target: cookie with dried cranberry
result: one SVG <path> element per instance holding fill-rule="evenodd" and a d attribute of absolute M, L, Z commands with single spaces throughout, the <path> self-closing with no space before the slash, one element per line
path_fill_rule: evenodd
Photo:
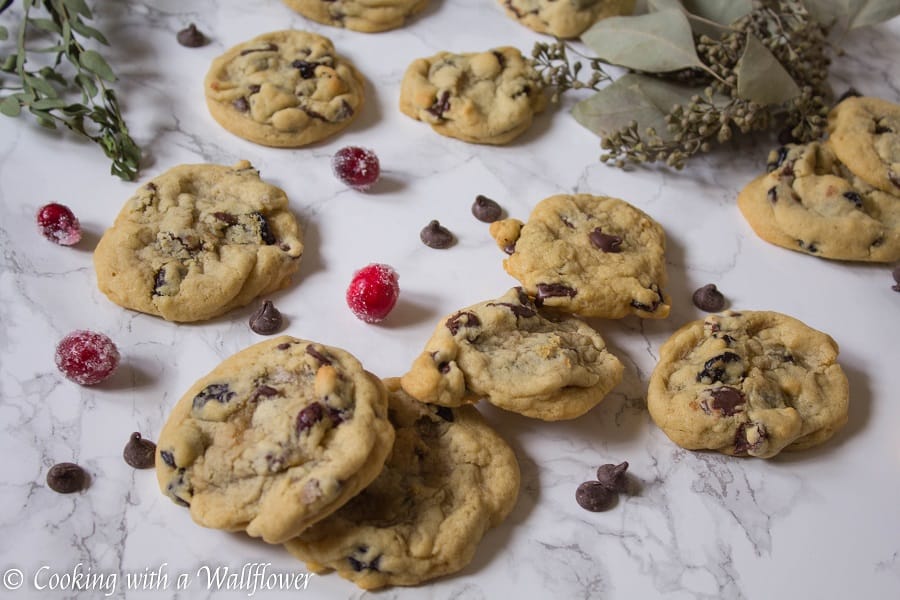
<path fill-rule="evenodd" d="M 685 448 L 695 450 L 708 449 L 731 455 L 771 458 L 783 450 L 800 450 L 825 442 L 847 422 L 849 390 L 847 378 L 837 362 L 838 346 L 832 338 L 789 316 L 769 311 L 730 311 L 689 323 L 681 328 L 661 347 L 659 361 L 651 376 L 648 393 L 648 406 L 651 417 L 673 442 Z"/>
<path fill-rule="evenodd" d="M 171 169 L 142 186 L 125 204 L 111 228 L 104 233 L 93 255 L 99 288 L 114 302 L 127 308 L 181 322 L 206 320 L 247 304 L 260 295 L 267 294 L 287 286 L 299 266 L 303 250 L 302 234 L 297 221 L 288 208 L 288 199 L 281 189 L 261 180 L 258 172 L 245 160 L 232 167 L 208 164 L 182 165 Z"/>
<path fill-rule="evenodd" d="M 828 115 L 829 146 L 840 161 L 847 165 L 848 169 L 869 184 L 885 192 L 900 196 L 900 105 L 874 97 L 851 97 L 838 104 Z"/>
<path fill-rule="evenodd" d="M 491 223 L 490 231 L 497 243 L 509 256 L 504 262 L 505 270 L 521 282 L 524 288 L 539 304 L 588 317 L 619 318 L 632 314 L 645 318 L 664 318 L 670 313 L 669 297 L 662 291 L 666 283 L 665 252 L 665 235 L 661 226 L 643 211 L 620 199 L 584 194 L 551 196 L 538 203 L 525 224 L 514 218 Z"/>
<path fill-rule="evenodd" d="M 318 573 L 333 569 L 365 590 L 390 585 L 413 585 L 461 570 L 472 560 L 478 545 L 487 530 L 500 524 L 512 510 L 518 497 L 520 474 L 516 458 L 511 448 L 482 418 L 475 408 L 467 406 L 457 408 L 435 407 L 418 402 L 400 390 L 398 379 L 384 380 L 390 392 L 389 416 L 397 434 L 392 453 L 380 475 L 361 493 L 328 518 L 314 525 L 286 544 L 288 550 L 306 563 L 309 570 Z"/>
<path fill-rule="evenodd" d="M 515 20 L 537 32 L 549 34 L 559 38 L 576 38 L 596 22 L 605 18 L 632 14 L 635 4 L 635 0 L 498 0 L 508 15 Z"/>
<path fill-rule="evenodd" d="M 193 520 L 204 527 L 245 532 L 273 544 L 285 542 L 341 507 L 379 475 L 395 437 L 387 416 L 387 394 L 381 381 L 365 371 L 355 358 L 343 350 L 284 335 L 244 349 L 227 359 L 191 387 L 172 410 L 157 442 L 156 468 L 160 490 L 178 504 L 188 506 Z"/>
<path fill-rule="evenodd" d="M 441 52 L 431 57 L 417 59 L 409 65 L 402 80 L 399 105 L 402 113 L 428 124 L 439 134 L 474 143 L 501 145 L 509 142 L 523 133 L 531 125 L 534 115 L 543 110 L 546 104 L 543 82 L 531 63 L 515 47 L 500 47 L 486 52 L 458 54 Z"/>
<path fill-rule="evenodd" d="M 258 144 L 277 147 L 301 147 L 324 139 L 347 127 L 362 109 L 364 98 L 364 79 L 350 62 L 336 54 L 333 44 L 327 37 L 304 31 L 288 30 L 264 34 L 233 47 L 214 60 L 205 78 L 204 88 L 208 109 L 215 120 L 231 133 Z"/>
<path fill-rule="evenodd" d="M 893 262 L 900 259 L 900 197 L 873 187 L 852 173 L 837 159 L 830 144 L 812 143 L 803 145 L 787 145 L 771 152 L 768 160 L 769 172 L 753 181 L 739 194 L 738 205 L 745 218 L 759 237 L 776 245 L 827 259 L 878 262 Z"/>
<path fill-rule="evenodd" d="M 427 0 L 284 0 L 285 4 L 305 17 L 323 24 L 369 33 L 385 31 L 402 27 L 409 17 L 421 11 L 427 4 Z"/>
<path fill-rule="evenodd" d="M 449 315 L 438 324 L 431 338 L 402 381 L 404 390 L 420 401 L 447 406 L 457 406 L 484 398 L 498 407 L 530 417 L 551 421 L 577 418 L 598 404 L 622 378 L 623 367 L 619 360 L 607 350 L 604 339 L 581 319 L 539 308 L 521 288 L 513 288 L 499 298 L 470 306 Z"/>

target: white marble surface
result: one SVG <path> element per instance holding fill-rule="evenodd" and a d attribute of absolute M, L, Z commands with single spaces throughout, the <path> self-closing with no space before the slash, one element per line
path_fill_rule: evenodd
<path fill-rule="evenodd" d="M 736 194 L 763 166 L 771 137 L 743 140 L 691 163 L 683 173 L 652 167 L 625 173 L 599 164 L 599 143 L 561 108 L 544 113 L 524 137 L 506 148 L 480 147 L 441 137 L 396 110 L 400 77 L 410 60 L 444 49 L 470 52 L 508 43 L 528 51 L 539 36 L 513 22 L 491 0 L 437 0 L 405 29 L 371 36 L 312 24 L 274 0 L 128 1 L 95 3 L 97 27 L 107 32 L 128 123 L 146 154 L 142 182 L 178 163 L 252 161 L 268 180 L 285 188 L 304 224 L 307 248 L 297 282 L 273 298 L 289 320 L 285 332 L 345 348 L 382 377 L 403 374 L 442 314 L 501 293 L 515 283 L 501 268 L 502 255 L 468 209 L 477 193 L 496 198 L 511 216 L 524 218 L 535 203 L 552 193 L 577 191 L 623 197 L 651 214 L 666 228 L 672 314 L 668 320 L 595 323 L 626 366 L 625 380 L 596 410 L 573 422 L 543 423 L 485 407 L 484 413 L 519 453 L 523 477 L 522 496 L 508 521 L 488 534 L 465 571 L 415 589 L 392 589 L 376 595 L 385 598 L 713 598 L 900 598 L 900 454 L 898 386 L 900 323 L 889 267 L 830 263 L 767 245 L 754 236 L 735 207 Z M 158 491 L 153 472 L 134 471 L 122 461 L 121 450 L 133 430 L 154 440 L 171 406 L 193 381 L 225 357 L 261 339 L 246 324 L 250 308 L 199 325 L 177 325 L 114 306 L 97 290 L 91 260 L 94 244 L 136 186 L 108 176 L 108 163 L 96 148 L 66 135 L 47 133 L 23 118 L 0 120 L 0 428 L 0 570 L 21 569 L 25 585 L 10 598 L 79 596 L 78 591 L 35 590 L 52 582 L 49 575 L 89 571 L 117 585 L 83 595 L 137 598 L 212 596 L 199 569 L 270 563 L 268 571 L 305 572 L 284 550 L 238 535 L 203 529 Z M 835 337 L 851 386 L 850 423 L 823 447 L 766 461 L 683 451 L 650 422 L 643 397 L 659 346 L 678 326 L 703 315 L 691 305 L 690 292 L 711 281 L 724 291 L 733 308 L 778 310 L 795 316 Z M 226 48 L 257 34 L 283 28 L 305 28 L 328 35 L 370 80 L 364 114 L 342 135 L 302 150 L 267 149 L 236 138 L 219 128 L 204 109 L 201 81 L 210 60 Z M 872 95 L 900 101 L 900 20 L 846 36 L 832 70 L 835 90 L 853 86 Z M 64 334 L 83 327 L 106 332 L 118 343 L 124 362 L 112 380 L 84 389 L 64 379 L 52 364 L 54 345 Z M 347 310 L 342 296 L 353 271 L 370 262 L 389 262 L 400 272 L 401 303 L 382 325 L 364 325 Z M 641 490 L 604 514 L 587 513 L 575 503 L 574 490 L 599 464 L 627 460 Z M 349 143 L 374 148 L 381 159 L 385 176 L 370 194 L 347 190 L 329 171 L 332 152 Z M 86 238 L 74 249 L 52 245 L 35 232 L 34 211 L 51 200 L 70 205 L 82 220 Z M 77 461 L 92 473 L 91 488 L 71 496 L 56 495 L 44 484 L 47 469 L 59 461 Z M 305 592 L 255 591 L 254 597 L 355 598 L 368 595 L 334 575 L 312 578 Z M 420 244 L 418 230 L 435 217 L 458 235 L 458 245 L 436 252 Z M 168 575 L 164 591 L 128 590 L 125 574 L 160 570 Z M 173 34 L 192 20 L 213 39 L 204 49 L 177 46 Z M 176 592 L 177 574 L 188 573 L 191 588 Z M 245 586 L 231 595 L 246 598 L 253 591 Z"/>

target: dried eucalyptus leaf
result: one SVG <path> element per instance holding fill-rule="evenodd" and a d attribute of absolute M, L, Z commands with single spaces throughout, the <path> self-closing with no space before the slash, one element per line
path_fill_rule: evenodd
<path fill-rule="evenodd" d="M 848 0 L 848 8 L 849 28 L 852 29 L 875 24 L 886 21 L 891 18 L 900 14 L 900 1 L 896 0 Z"/>
<path fill-rule="evenodd" d="M 633 121 L 638 122 L 638 130 L 643 133 L 648 128 L 653 128 L 661 139 L 666 140 L 671 139 L 666 125 L 665 118 L 675 104 L 687 104 L 691 97 L 702 93 L 702 89 L 639 74 L 627 74 L 601 90 L 595 95 L 580 102 L 573 107 L 572 114 L 581 125 L 603 137 L 626 126 Z"/>
<path fill-rule="evenodd" d="M 21 111 L 21 107 L 18 99 L 14 96 L 9 96 L 0 101 L 0 113 L 10 117 L 17 117 Z"/>
<path fill-rule="evenodd" d="M 598 58 L 606 62 L 641 71 L 660 73 L 691 67 L 703 66 L 696 53 L 690 25 L 684 13 L 674 7 L 662 11 L 635 16 L 613 17 L 599 21 L 581 36 L 581 40 L 595 52 Z"/>
<path fill-rule="evenodd" d="M 690 13 L 699 17 L 713 21 L 722 25 L 728 25 L 736 21 L 751 12 L 753 8 L 752 0 L 683 0 L 684 8 Z"/>
<path fill-rule="evenodd" d="M 81 65 L 86 69 L 92 72 L 104 80 L 111 82 L 117 80 L 111 68 L 99 53 L 93 50 L 86 50 L 81 53 L 80 60 Z"/>
<path fill-rule="evenodd" d="M 801 89 L 776 58 L 755 36 L 748 34 L 744 51 L 735 69 L 737 77 L 737 89 L 739 97 L 763 105 L 774 105 L 781 104 L 799 95 Z"/>

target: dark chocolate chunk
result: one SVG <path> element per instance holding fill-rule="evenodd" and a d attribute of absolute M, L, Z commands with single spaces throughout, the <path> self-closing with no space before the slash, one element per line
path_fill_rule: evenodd
<path fill-rule="evenodd" d="M 155 463 L 156 444 L 149 440 L 143 439 L 139 432 L 133 432 L 123 451 L 123 458 L 127 464 L 136 469 L 145 469 L 153 467 Z"/>
<path fill-rule="evenodd" d="M 573 224 L 563 215 L 560 215 L 560 219 L 564 225 L 565 226 L 570 229 L 574 229 L 575 228 Z"/>
<path fill-rule="evenodd" d="M 519 304 L 505 303 L 490 303 L 486 306 L 505 306 L 517 317 L 529 318 L 534 316 L 537 314 L 535 310 L 527 306 Z"/>
<path fill-rule="evenodd" d="M 735 434 L 734 447 L 735 454 L 740 455 L 745 455 L 752 450 L 756 450 L 760 447 L 767 437 L 767 433 L 763 424 L 750 422 L 751 423 L 741 423 Z M 752 428 L 756 428 L 756 440 L 751 443 L 748 439 L 747 431 Z"/>
<path fill-rule="evenodd" d="M 161 267 L 156 273 L 154 280 L 154 285 L 152 293 L 152 296 L 159 296 L 163 295 L 162 290 L 165 286 L 167 282 L 165 275 L 165 268 Z"/>
<path fill-rule="evenodd" d="M 730 363 L 741 361 L 741 357 L 733 352 L 727 351 L 722 354 L 711 358 L 707 360 L 702 371 L 697 376 L 697 381 L 710 383 L 718 381 L 723 381 L 726 371 L 726 365 Z"/>
<path fill-rule="evenodd" d="M 448 318 L 445 324 L 450 331 L 452 335 L 456 335 L 460 328 L 461 327 L 470 327 L 479 326 L 481 323 L 477 316 L 473 313 L 469 312 L 458 312 Z"/>
<path fill-rule="evenodd" d="M 281 329 L 283 322 L 282 314 L 274 306 L 271 300 L 265 300 L 250 317 L 249 322 L 249 327 L 256 333 L 263 335 L 270 335 L 276 333 Z"/>
<path fill-rule="evenodd" d="M 697 308 L 707 312 L 719 312 L 725 307 L 725 300 L 724 296 L 717 288 L 714 284 L 708 284 L 701 287 L 694 292 L 692 298 L 693 302 Z"/>
<path fill-rule="evenodd" d="M 502 215 L 502 209 L 497 202 L 483 195 L 477 195 L 475 200 L 471 208 L 472 214 L 480 221 L 487 223 L 491 223 L 500 219 Z"/>
<path fill-rule="evenodd" d="M 536 305 L 540 306 L 545 298 L 554 297 L 573 297 L 577 294 L 576 290 L 563 284 L 555 283 L 545 284 L 547 283 L 537 284 L 537 295 L 535 301 Z"/>
<path fill-rule="evenodd" d="M 330 406 L 326 406 L 327 413 L 333 425 L 336 426 L 347 420 L 347 415 L 351 412 L 349 411 L 341 410 Z"/>
<path fill-rule="evenodd" d="M 452 410 L 450 407 L 442 406 L 435 406 L 435 413 L 444 420 L 450 422 L 454 422 L 454 415 Z"/>
<path fill-rule="evenodd" d="M 86 486 L 88 479 L 87 474 L 83 468 L 76 464 L 68 462 L 56 464 L 49 469 L 46 479 L 48 487 L 57 492 L 65 494 L 76 492 L 81 490 Z"/>
<path fill-rule="evenodd" d="M 223 404 L 231 400 L 237 394 L 230 390 L 230 386 L 226 383 L 210 384 L 198 393 L 193 400 L 193 410 L 197 410 L 201 409 L 210 401 L 214 400 Z"/>
<path fill-rule="evenodd" d="M 278 46 L 276 44 L 269 42 L 265 47 L 259 48 L 250 49 L 246 49 L 240 52 L 240 56 L 244 56 L 248 54 L 257 52 L 276 51 L 278 50 Z"/>
<path fill-rule="evenodd" d="M 324 415 L 323 406 L 317 402 L 307 406 L 298 413 L 296 421 L 296 428 L 298 436 L 309 429 L 322 419 Z"/>
<path fill-rule="evenodd" d="M 257 84 L 250 84 L 252 85 L 248 85 L 248 89 L 251 95 L 257 93 L 261 90 L 261 86 Z"/>
<path fill-rule="evenodd" d="M 237 111 L 242 112 L 247 112 L 251 109 L 247 98 L 242 96 L 233 101 L 232 105 Z"/>
<path fill-rule="evenodd" d="M 768 190 L 767 194 L 767 198 L 772 204 L 776 203 L 778 199 L 777 194 L 777 190 L 776 186 L 774 186 Z"/>
<path fill-rule="evenodd" d="M 661 300 L 657 299 L 648 305 L 637 300 L 632 300 L 629 305 L 634 308 L 646 312 L 653 312 L 660 306 Z"/>
<path fill-rule="evenodd" d="M 815 242 L 805 242 L 802 240 L 797 240 L 798 245 L 801 249 L 811 253 L 818 253 L 818 248 Z"/>
<path fill-rule="evenodd" d="M 250 399 L 251 402 L 255 402 L 262 398 L 269 398 L 278 395 L 279 391 L 275 388 L 264 384 L 257 387 L 254 391 Z"/>
<path fill-rule="evenodd" d="M 506 60 L 504 55 L 500 52 L 496 50 L 491 51 L 497 60 L 502 70 L 504 68 L 506 64 Z"/>
<path fill-rule="evenodd" d="M 701 405 L 706 413 L 710 415 L 713 410 L 717 410 L 724 416 L 731 416 L 743 410 L 743 406 L 746 402 L 745 396 L 739 389 L 729 386 L 722 386 L 717 388 L 709 389 L 708 392 L 712 398 L 708 403 Z"/>
<path fill-rule="evenodd" d="M 876 128 L 875 126 L 874 133 L 878 135 L 879 135 L 887 133 L 893 133 L 893 130 L 886 126 L 879 124 L 881 123 L 876 123 Z"/>
<path fill-rule="evenodd" d="M 783 146 L 778 149 L 774 159 L 770 161 L 767 165 L 767 171 L 771 172 L 780 167 L 784 162 L 788 154 L 788 148 L 785 146 Z"/>
<path fill-rule="evenodd" d="M 436 249 L 445 249 L 453 245 L 455 239 L 453 235 L 448 229 L 444 227 L 436 220 L 432 220 L 420 231 L 420 240 L 427 246 Z"/>
<path fill-rule="evenodd" d="M 259 236 L 262 242 L 267 245 L 273 245 L 276 241 L 275 237 L 271 231 L 268 221 L 262 213 L 256 211 L 249 214 L 256 222 L 258 226 Z"/>
<path fill-rule="evenodd" d="M 861 196 L 857 193 L 853 191 L 849 191 L 842 194 L 846 199 L 853 203 L 855 207 L 860 209 L 863 208 L 863 202 Z"/>
<path fill-rule="evenodd" d="M 344 99 L 342 99 L 341 104 L 338 110 L 335 114 L 334 122 L 342 121 L 350 117 L 355 113 L 351 105 Z"/>
<path fill-rule="evenodd" d="M 230 213 L 218 211 L 212 214 L 217 219 L 224 222 L 229 225 L 234 225 L 238 223 L 238 217 Z"/>
<path fill-rule="evenodd" d="M 176 468 L 176 464 L 174 458 L 173 451 L 161 451 L 160 456 L 165 464 L 172 468 Z"/>
<path fill-rule="evenodd" d="M 578 503 L 584 509 L 594 512 L 599 512 L 611 508 L 615 501 L 616 496 L 613 492 L 598 481 L 588 481 L 583 483 L 577 488 L 575 496 Z"/>
<path fill-rule="evenodd" d="M 352 557 L 348 557 L 347 559 L 351 567 L 354 571 L 359 572 L 366 570 L 378 571 L 378 568 L 381 556 L 380 555 L 368 563 L 359 560 Z"/>
<path fill-rule="evenodd" d="M 434 116 L 440 119 L 443 119 L 443 113 L 449 109 L 450 103 L 450 91 L 443 91 L 440 96 L 436 98 L 435 102 L 426 110 Z"/>
<path fill-rule="evenodd" d="M 292 62 L 291 66 L 299 70 L 300 76 L 304 79 L 309 79 L 315 76 L 316 63 L 298 59 Z"/>
<path fill-rule="evenodd" d="M 590 243 L 596 248 L 607 253 L 616 253 L 621 252 L 621 245 L 623 240 L 620 236 L 604 234 L 599 227 L 593 230 L 589 235 Z"/>
<path fill-rule="evenodd" d="M 331 365 L 332 361 L 327 357 L 310 344 L 306 348 L 306 353 L 314 357 L 322 366 Z"/>
<path fill-rule="evenodd" d="M 626 471 L 629 465 L 627 461 L 624 461 L 618 465 L 612 464 L 605 464 L 600 466 L 597 471 L 597 479 L 600 484 L 612 492 L 621 493 L 628 491 L 628 481 Z"/>
<path fill-rule="evenodd" d="M 503 250 L 506 254 L 510 255 L 514 254 L 515 250 L 515 242 L 511 242 L 511 243 L 504 247 Z"/>
<path fill-rule="evenodd" d="M 191 23 L 185 28 L 179 31 L 176 36 L 177 42 L 184 47 L 196 48 L 206 45 L 207 40 L 204 34 L 198 30 L 194 23 Z"/>
<path fill-rule="evenodd" d="M 438 366 L 438 370 L 443 374 L 449 373 L 451 369 L 449 363 L 447 362 L 442 362 L 437 365 Z"/>

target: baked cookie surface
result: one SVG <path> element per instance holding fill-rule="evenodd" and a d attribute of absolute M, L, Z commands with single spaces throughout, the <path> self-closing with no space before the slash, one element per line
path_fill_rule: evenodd
<path fill-rule="evenodd" d="M 583 194 L 551 196 L 539 202 L 525 223 L 515 219 L 492 222 L 489 230 L 497 243 L 509 256 L 504 262 L 505 270 L 521 282 L 526 292 L 540 304 L 589 317 L 621 318 L 632 313 L 645 318 L 663 318 L 669 315 L 669 300 L 662 288 L 666 285 L 665 236 L 662 227 L 642 211 L 620 199 Z"/>
<path fill-rule="evenodd" d="M 518 496 L 520 477 L 518 464 L 511 448 L 481 417 L 473 407 L 450 408 L 429 406 L 418 402 L 399 389 L 399 381 L 384 380 L 390 392 L 390 419 L 397 433 L 391 455 L 382 472 L 365 490 L 328 518 L 314 525 L 286 544 L 287 549 L 315 572 L 333 569 L 362 588 L 370 589 L 390 585 L 414 585 L 433 578 L 458 571 L 470 562 L 486 530 L 501 523 L 512 509 Z"/>
<path fill-rule="evenodd" d="M 360 111 L 364 101 L 364 80 L 352 64 L 336 54 L 332 43 L 328 38 L 305 31 L 287 30 L 264 34 L 233 47 L 214 60 L 206 76 L 204 86 L 208 109 L 215 120 L 233 134 L 259 144 L 278 147 L 299 147 L 319 141 L 347 127 Z"/>
<path fill-rule="evenodd" d="M 543 82 L 538 74 L 517 48 L 501 47 L 486 52 L 461 54 L 441 52 L 431 57 L 418 59 L 412 62 L 406 71 L 401 84 L 400 109 L 406 115 L 429 124 L 439 134 L 469 142 L 498 145 L 507 143 L 520 135 L 531 125 L 534 115 L 542 111 L 546 104 Z"/>
<path fill-rule="evenodd" d="M 608 17 L 632 14 L 635 4 L 635 0 L 498 0 L 508 15 L 536 32 L 549 34 L 561 38 L 576 38 L 597 21 Z"/>
<path fill-rule="evenodd" d="M 192 518 L 202 526 L 233 531 L 243 530 L 270 543 L 283 543 L 341 506 L 378 476 L 393 442 L 393 430 L 387 419 L 387 396 L 381 381 L 363 370 L 358 361 L 343 350 L 283 335 L 252 346 L 228 358 L 192 386 L 174 407 L 158 439 L 156 465 L 160 489 L 175 502 L 189 507 Z"/>
<path fill-rule="evenodd" d="M 773 151 L 769 157 L 769 173 L 754 180 L 738 195 L 738 207 L 757 235 L 768 242 L 790 249 L 829 259 L 878 262 L 900 261 L 900 197 L 873 187 L 852 173 L 836 158 L 831 145 L 814 142 L 806 145 L 788 145 Z"/>
<path fill-rule="evenodd" d="M 127 308 L 181 322 L 206 320 L 247 304 L 257 297 L 285 287 L 298 269 L 303 250 L 302 234 L 295 218 L 288 208 L 288 199 L 281 189 L 260 180 L 259 173 L 245 160 L 232 167 L 206 164 L 176 166 L 144 185 L 125 204 L 111 228 L 104 233 L 94 252 L 94 262 L 99 288 L 114 302 Z"/>
<path fill-rule="evenodd" d="M 401 27 L 410 16 L 422 10 L 427 4 L 427 0 L 284 0 L 285 4 L 305 17 L 323 24 L 369 33 L 385 31 Z"/>
<path fill-rule="evenodd" d="M 900 105 L 872 97 L 851 97 L 838 104 L 828 115 L 829 145 L 838 158 L 854 173 L 870 185 L 889 193 L 900 195 Z"/>
<path fill-rule="evenodd" d="M 836 361 L 838 346 L 830 337 L 789 316 L 769 311 L 724 312 L 683 326 L 661 347 L 659 361 L 651 376 L 647 401 L 651 417 L 673 442 L 687 449 L 708 449 L 731 455 L 771 458 L 783 450 L 799 450 L 819 444 L 830 438 L 847 420 L 849 390 L 846 376 Z"/>
<path fill-rule="evenodd" d="M 623 366 L 607 349 L 603 338 L 587 324 L 575 317 L 540 310 L 521 288 L 513 288 L 499 298 L 467 307 L 448 316 L 437 326 L 433 335 L 402 381 L 404 390 L 420 401 L 447 406 L 457 406 L 483 397 L 496 406 L 531 417 L 551 421 L 576 418 L 597 405 L 622 378 Z"/>

